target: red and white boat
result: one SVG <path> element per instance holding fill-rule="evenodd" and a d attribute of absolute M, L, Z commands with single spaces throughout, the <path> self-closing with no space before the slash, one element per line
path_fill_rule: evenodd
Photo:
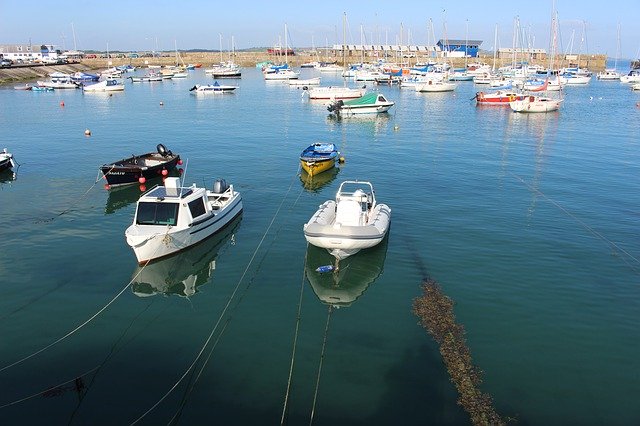
<path fill-rule="evenodd" d="M 509 106 L 509 103 L 516 100 L 521 100 L 525 98 L 524 94 L 515 92 L 513 91 L 499 90 L 492 93 L 477 92 L 475 97 L 477 105 Z"/>

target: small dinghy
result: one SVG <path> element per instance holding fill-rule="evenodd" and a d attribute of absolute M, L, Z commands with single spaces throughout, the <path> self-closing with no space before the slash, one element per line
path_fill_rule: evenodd
<path fill-rule="evenodd" d="M 221 230 L 243 211 L 242 196 L 234 190 L 233 185 L 228 185 L 224 179 L 215 180 L 212 190 L 196 187 L 194 183 L 191 187 L 182 187 L 178 177 L 170 177 L 165 180 L 165 186 L 157 186 L 142 195 L 138 201 L 133 222 L 125 231 L 126 241 L 132 248 L 140 265 L 144 265 L 151 261 L 168 256 L 188 248 L 204 240 Z"/>
<path fill-rule="evenodd" d="M 378 244 L 384 239 L 390 224 L 391 209 L 386 204 L 377 204 L 373 187 L 370 182 L 350 181 L 344 181 L 340 186 L 337 192 L 335 201 L 329 200 L 323 203 L 303 228 L 306 240 L 312 245 L 326 249 L 338 260 L 344 259 L 356 253 L 362 249 L 370 248 Z"/>
<path fill-rule="evenodd" d="M 306 171 L 309 176 L 313 176 L 330 169 L 334 167 L 339 153 L 333 143 L 315 143 L 304 149 L 300 156 L 301 167 Z"/>
<path fill-rule="evenodd" d="M 162 144 L 158 144 L 156 148 L 156 152 L 152 152 L 127 158 L 108 164 L 104 164 L 100 169 L 110 187 L 129 184 L 142 183 L 151 178 L 161 176 L 167 176 L 171 170 L 175 169 L 177 165 L 181 163 L 179 155 L 173 153 Z"/>

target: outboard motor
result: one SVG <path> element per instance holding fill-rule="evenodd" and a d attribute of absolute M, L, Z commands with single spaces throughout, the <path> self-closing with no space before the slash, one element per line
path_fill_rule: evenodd
<path fill-rule="evenodd" d="M 225 179 L 216 179 L 213 185 L 213 192 L 219 194 L 224 193 L 229 187 Z"/>
<path fill-rule="evenodd" d="M 329 112 L 339 111 L 343 105 L 344 103 L 341 99 L 330 104 L 327 108 Z"/>
<path fill-rule="evenodd" d="M 171 151 L 166 149 L 166 147 L 162 144 L 158 144 L 157 147 L 157 152 L 164 157 L 171 155 L 172 155 L 172 153 Z"/>

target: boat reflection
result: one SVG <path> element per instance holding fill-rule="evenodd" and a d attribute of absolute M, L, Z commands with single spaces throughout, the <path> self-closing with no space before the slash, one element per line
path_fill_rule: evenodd
<path fill-rule="evenodd" d="M 340 116 L 335 116 L 332 114 L 328 114 L 326 118 L 327 125 L 335 126 L 353 126 L 367 128 L 371 128 L 375 134 L 387 128 L 392 118 L 392 115 L 388 113 L 381 113 L 379 114 L 360 114 Z"/>
<path fill-rule="evenodd" d="M 340 261 L 340 266 L 338 271 L 323 273 L 317 272 L 316 267 L 333 264 L 335 259 L 324 249 L 309 245 L 307 249 L 306 275 L 316 296 L 324 303 L 336 307 L 347 307 L 354 303 L 382 273 L 387 252 L 388 236 L 376 246 Z"/>
<path fill-rule="evenodd" d="M 5 170 L 1 172 L 0 173 L 0 183 L 2 184 L 11 182 L 17 179 L 17 173 L 11 170 Z"/>
<path fill-rule="evenodd" d="M 231 240 L 233 241 L 233 234 L 238 230 L 242 218 L 242 213 L 219 232 L 201 243 L 167 258 L 150 263 L 145 266 L 138 266 L 132 276 L 132 292 L 139 297 L 153 296 L 157 294 L 174 295 L 185 297 L 191 296 L 198 292 L 198 287 L 210 281 L 212 273 L 215 269 L 217 255 L 221 248 Z"/>
<path fill-rule="evenodd" d="M 320 192 L 320 190 L 329 184 L 335 179 L 339 172 L 339 167 L 334 167 L 331 169 L 323 172 L 319 174 L 314 176 L 310 176 L 305 170 L 301 170 L 300 177 L 301 182 L 305 190 L 313 193 Z"/>
<path fill-rule="evenodd" d="M 164 177 L 157 177 L 147 180 L 145 184 L 136 185 L 134 184 L 130 185 L 118 186 L 108 189 L 108 195 L 105 207 L 105 214 L 111 214 L 122 208 L 134 203 L 139 199 L 141 194 L 155 186 L 163 183 Z M 171 170 L 167 177 L 177 177 L 181 175 L 178 170 Z"/>

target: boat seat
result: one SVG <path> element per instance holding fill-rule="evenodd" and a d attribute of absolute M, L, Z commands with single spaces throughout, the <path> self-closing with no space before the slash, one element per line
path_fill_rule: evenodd
<path fill-rule="evenodd" d="M 362 210 L 361 205 L 357 201 L 351 200 L 342 200 L 337 205 L 335 222 L 347 226 L 355 226 L 362 225 Z"/>

